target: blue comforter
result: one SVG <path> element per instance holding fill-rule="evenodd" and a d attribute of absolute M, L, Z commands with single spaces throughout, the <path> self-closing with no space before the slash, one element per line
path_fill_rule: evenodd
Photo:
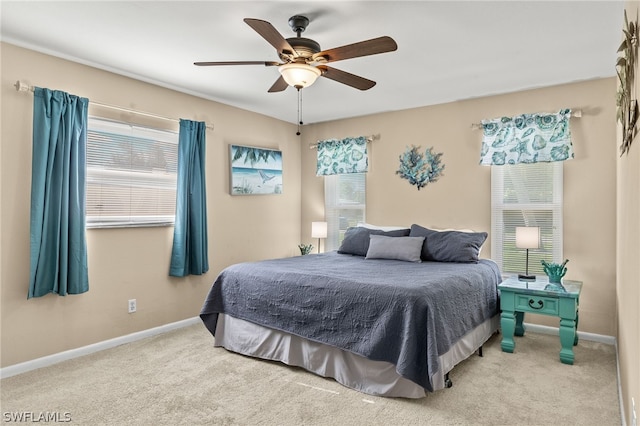
<path fill-rule="evenodd" d="M 440 369 L 438 357 L 443 354 L 465 334 L 498 312 L 498 297 L 497 286 L 501 281 L 499 268 L 492 260 L 483 260 L 476 264 L 428 262 L 414 263 L 392 260 L 376 260 L 331 252 L 325 253 L 232 265 L 221 272 L 210 290 L 200 315 L 208 330 L 214 335 L 219 312 L 231 316 L 355 353 L 370 359 L 393 363 L 400 375 L 422 386 L 428 391 L 434 391 L 429 378 Z"/>

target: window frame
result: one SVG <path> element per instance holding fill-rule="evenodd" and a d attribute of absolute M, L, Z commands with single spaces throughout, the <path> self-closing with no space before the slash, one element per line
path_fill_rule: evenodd
<path fill-rule="evenodd" d="M 86 197 L 85 228 L 90 229 L 140 227 L 158 227 L 175 226 L 175 209 L 177 185 L 177 170 L 179 131 L 136 124 L 89 115 L 87 126 Z M 89 140 L 94 136 L 97 140 L 100 133 L 113 135 L 112 141 L 128 142 L 134 144 L 138 141 L 148 140 L 161 144 L 160 150 L 167 152 L 167 147 L 173 145 L 169 156 L 163 158 L 167 163 L 168 172 L 163 173 L 154 167 L 150 171 L 138 171 L 131 165 L 134 170 L 101 164 L 93 165 L 91 156 L 95 155 L 95 161 L 100 162 L 99 153 L 90 152 L 97 146 L 95 141 Z M 130 179 L 130 192 L 128 202 L 122 196 L 122 204 L 112 207 L 123 209 L 122 214 L 93 214 L 91 184 L 124 189 L 126 179 Z M 132 213 L 132 204 L 138 197 L 132 192 L 134 188 L 146 191 L 155 189 L 155 197 L 165 214 L 138 214 Z M 118 150 L 112 150 L 107 146 L 103 154 L 118 154 Z M 109 201 L 109 197 L 100 195 L 95 199 Z M 133 155 L 123 150 L 124 155 L 129 155 L 133 160 Z M 162 194 L 168 190 L 169 194 L 162 197 Z M 130 214 L 124 212 L 128 207 Z M 171 209 L 173 214 L 166 214 Z"/>
<path fill-rule="evenodd" d="M 362 223 L 366 222 L 366 173 L 353 173 L 349 174 L 344 174 L 328 175 L 324 176 L 325 208 L 325 219 L 327 223 L 327 237 L 325 243 L 325 251 L 337 250 L 341 243 L 347 228 Z M 362 201 L 354 200 L 355 196 L 350 199 L 346 198 L 340 199 L 339 188 L 341 179 L 349 179 L 353 180 L 354 176 L 362 177 L 360 181 L 355 183 L 362 186 L 361 193 Z M 341 221 L 339 211 L 361 211 L 361 216 L 354 221 L 345 222 Z"/>
<path fill-rule="evenodd" d="M 504 275 L 509 276 L 524 272 L 524 268 L 517 268 L 510 263 L 505 265 L 505 246 L 514 242 L 514 237 L 509 235 L 513 234 L 505 231 L 504 212 L 521 212 L 525 222 L 516 226 L 541 226 L 541 223 L 537 223 L 534 216 L 542 212 L 551 212 L 551 226 L 542 226 L 541 231 L 541 249 L 529 249 L 529 272 L 538 275 L 544 275 L 539 259 L 544 259 L 548 262 L 561 263 L 563 256 L 563 162 L 551 162 L 549 163 L 534 163 L 549 168 L 548 175 L 553 192 L 552 199 L 546 202 L 537 202 L 525 199 L 516 203 L 504 203 L 505 175 L 511 171 L 510 167 L 528 167 L 532 164 L 505 165 L 501 166 L 491 166 L 491 238 L 492 259 L 497 263 Z M 522 252 L 521 262 L 524 264 L 526 257 L 526 249 L 516 249 Z M 526 199 L 528 193 L 518 194 Z M 552 245 L 549 251 L 548 245 Z"/>

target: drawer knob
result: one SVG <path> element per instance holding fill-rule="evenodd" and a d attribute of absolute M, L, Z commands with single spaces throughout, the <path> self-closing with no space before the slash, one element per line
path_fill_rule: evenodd
<path fill-rule="evenodd" d="M 538 310 L 543 308 L 544 304 L 542 300 L 538 300 L 537 302 L 537 306 L 534 306 L 535 302 L 534 299 L 529 299 L 529 301 L 528 303 L 530 308 Z"/>

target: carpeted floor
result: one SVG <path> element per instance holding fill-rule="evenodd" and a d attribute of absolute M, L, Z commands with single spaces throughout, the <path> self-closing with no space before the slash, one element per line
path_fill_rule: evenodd
<path fill-rule="evenodd" d="M 369 396 L 346 388 L 335 382 L 283 364 L 244 357 L 213 346 L 213 338 L 201 324 L 185 328 L 5 379 L 0 382 L 2 422 L 10 422 L 17 415 L 64 420 L 80 425 L 428 425 L 621 425 L 617 390 L 615 347 L 581 340 L 575 350 L 576 362 L 573 366 L 561 364 L 558 358 L 560 346 L 558 336 L 529 333 L 516 340 L 516 353 L 510 354 L 500 352 L 500 335 L 494 335 L 484 348 L 484 357 L 473 356 L 456 367 L 449 375 L 454 384 L 452 388 L 439 391 L 419 400 L 395 399 Z M 54 424 L 41 421 L 37 424 Z"/>

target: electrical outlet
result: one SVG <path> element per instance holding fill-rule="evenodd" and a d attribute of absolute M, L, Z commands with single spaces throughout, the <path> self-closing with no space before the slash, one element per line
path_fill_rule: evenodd
<path fill-rule="evenodd" d="M 632 405 L 631 422 L 631 426 L 636 426 L 638 425 L 637 420 L 637 416 L 635 402 L 634 398 L 632 396 Z"/>
<path fill-rule="evenodd" d="M 136 312 L 137 308 L 137 306 L 136 299 L 132 299 L 128 300 L 128 313 L 132 313 Z"/>

